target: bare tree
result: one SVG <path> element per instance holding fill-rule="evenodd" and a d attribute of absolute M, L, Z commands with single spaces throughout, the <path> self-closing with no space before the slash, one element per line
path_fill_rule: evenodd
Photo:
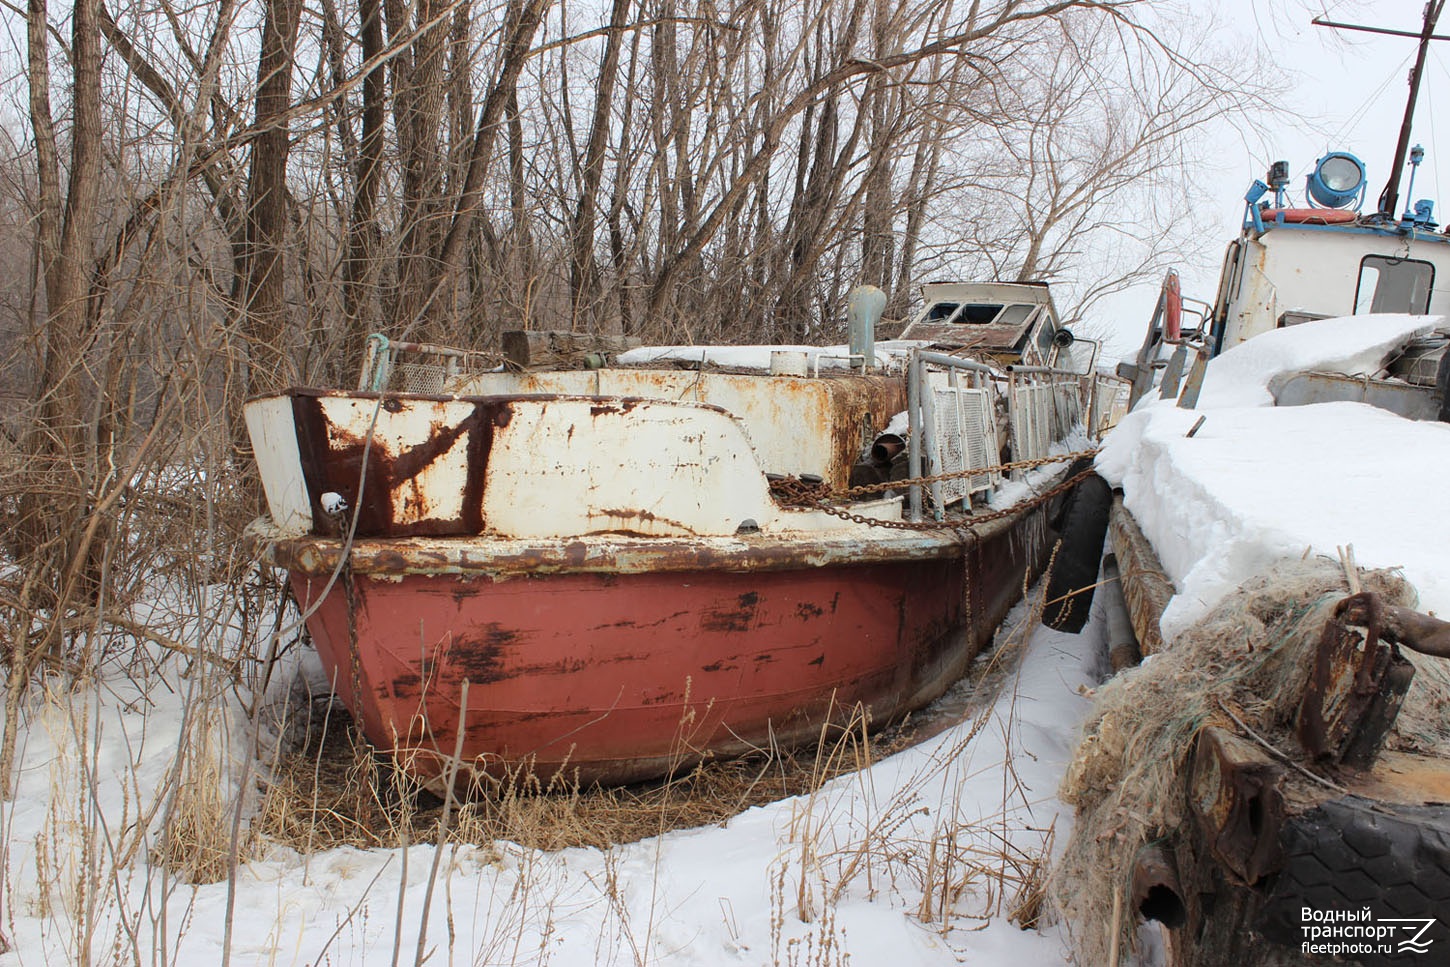
<path fill-rule="evenodd" d="M 32 328 L 34 405 L 16 420 L 19 455 L 31 472 L 10 491 L 19 526 L 7 528 L 5 554 L 24 578 L 4 599 L 14 689 L 85 624 L 116 617 L 108 590 L 131 547 L 123 533 L 135 479 L 194 453 L 224 454 L 246 440 L 238 418 L 243 396 L 305 378 L 344 379 L 368 332 L 486 346 L 507 326 L 598 329 L 672 340 L 794 340 L 838 335 L 844 290 L 860 279 L 888 286 L 901 312 L 908 283 L 925 271 L 1073 282 L 1080 306 L 1143 271 L 1168 245 L 1120 200 L 1147 180 L 1171 181 L 1194 130 L 1241 101 L 1243 88 L 1183 54 L 1189 45 L 1145 30 L 1128 0 L 906 0 L 613 0 L 607 7 L 571 8 L 545 0 L 265 0 L 251 8 L 232 0 L 202 6 L 73 4 L 67 40 L 45 0 L 29 0 L 26 16 L 29 134 L 16 140 L 0 190 L 34 238 L 9 276 L 10 330 Z M 1104 270 L 1106 240 L 1135 236 L 1137 262 Z M 244 479 L 246 462 L 219 458 L 207 484 Z"/>

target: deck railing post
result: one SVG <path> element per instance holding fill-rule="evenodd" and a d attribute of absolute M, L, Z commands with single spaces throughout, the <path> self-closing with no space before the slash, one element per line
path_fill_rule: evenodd
<path fill-rule="evenodd" d="M 922 415 L 924 459 L 925 469 L 928 475 L 935 475 L 942 472 L 940 435 L 937 421 L 935 391 L 931 384 L 930 373 L 923 366 L 920 394 Z M 933 515 L 936 520 L 942 520 L 944 516 L 943 489 L 941 481 L 934 481 L 929 485 L 933 503 Z"/>
<path fill-rule="evenodd" d="M 908 472 L 913 482 L 922 476 L 921 417 L 921 382 L 925 368 L 919 350 L 913 352 L 910 358 L 908 370 Z M 917 522 L 921 520 L 922 498 L 920 483 L 912 483 L 909 490 L 908 508 L 910 521 Z"/>

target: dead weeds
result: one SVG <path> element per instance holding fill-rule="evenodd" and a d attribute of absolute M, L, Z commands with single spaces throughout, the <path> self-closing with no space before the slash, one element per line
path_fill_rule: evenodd
<path fill-rule="evenodd" d="M 477 844 L 505 841 L 544 851 L 578 847 L 608 848 L 677 830 L 722 823 L 752 807 L 816 792 L 830 780 L 857 771 L 974 717 L 991 703 L 1021 656 L 1022 635 L 1002 634 L 1000 643 L 983 651 L 966 676 L 930 706 L 874 734 L 865 728 L 859 711 L 843 710 L 812 746 L 793 750 L 775 748 L 731 760 L 708 759 L 672 778 L 622 787 L 582 787 L 557 780 L 545 786 L 530 777 L 475 793 L 455 806 L 444 841 Z M 420 788 L 387 756 L 374 751 L 341 703 L 323 697 L 294 712 L 304 718 L 290 745 L 277 748 L 260 786 L 261 802 L 251 824 L 251 835 L 307 853 L 343 846 L 392 848 L 437 840 L 444 811 L 443 800 Z"/>
<path fill-rule="evenodd" d="M 501 839 L 544 851 L 583 846 L 601 848 L 632 842 L 673 830 L 721 823 L 753 806 L 812 792 L 831 779 L 879 760 L 920 740 L 915 724 L 909 720 L 865 739 L 858 728 L 830 726 L 817 746 L 798 750 L 774 750 L 728 760 L 707 760 L 674 778 L 622 787 L 588 788 L 557 782 L 546 788 L 525 779 L 463 801 L 449 822 L 448 840 L 481 844 Z M 437 839 L 444 801 L 417 787 L 385 757 L 374 752 L 341 705 L 321 706 L 302 748 L 281 754 L 263 783 L 261 804 L 252 824 L 253 833 L 306 853 L 342 846 L 389 848 Z"/>

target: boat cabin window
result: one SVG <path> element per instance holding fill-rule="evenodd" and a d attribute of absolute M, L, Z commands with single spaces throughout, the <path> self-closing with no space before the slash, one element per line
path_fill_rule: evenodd
<path fill-rule="evenodd" d="M 1057 332 L 1055 321 L 1049 316 L 1044 319 L 1036 335 L 1036 344 L 1041 358 L 1045 364 L 1051 357 L 1053 342 Z"/>
<path fill-rule="evenodd" d="M 1008 305 L 996 321 L 1000 325 L 1017 327 L 1026 322 L 1036 309 L 1034 305 L 1020 304 Z"/>
<path fill-rule="evenodd" d="M 1431 290 L 1434 278 L 1434 266 L 1426 261 L 1370 255 L 1363 258 L 1354 305 L 1354 314 L 1375 313 L 1403 313 L 1422 314 L 1428 311 Z"/>
<path fill-rule="evenodd" d="M 1032 313 L 1035 306 L 1016 304 L 1004 306 L 1000 304 L 962 304 L 946 302 L 932 304 L 924 321 L 933 322 L 949 321 L 956 324 L 986 325 L 992 324 L 1016 326 L 1026 321 Z"/>

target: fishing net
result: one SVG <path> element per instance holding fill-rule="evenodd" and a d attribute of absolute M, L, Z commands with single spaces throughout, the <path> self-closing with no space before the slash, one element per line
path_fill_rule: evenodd
<path fill-rule="evenodd" d="M 1213 612 L 1140 667 L 1121 673 L 1099 689 L 1095 706 L 1059 793 L 1078 809 L 1073 833 L 1054 877 L 1054 899 L 1073 932 L 1078 961 L 1085 964 L 1107 963 L 1113 935 L 1114 890 L 1126 890 L 1138 851 L 1188 822 L 1183 777 L 1194 734 L 1209 721 L 1233 728 L 1224 706 L 1278 749 L 1296 750 L 1293 727 L 1299 696 L 1312 669 L 1321 629 L 1348 592 L 1342 566 L 1324 560 L 1284 563 L 1246 583 Z M 1445 662 L 1404 651 L 1416 665 L 1416 676 L 1386 747 L 1424 750 L 1450 739 L 1450 677 Z M 1414 607 L 1415 589 L 1395 571 L 1360 572 L 1364 590 L 1378 592 L 1386 604 Z M 1137 920 L 1125 894 L 1116 926 L 1124 949 Z"/>

